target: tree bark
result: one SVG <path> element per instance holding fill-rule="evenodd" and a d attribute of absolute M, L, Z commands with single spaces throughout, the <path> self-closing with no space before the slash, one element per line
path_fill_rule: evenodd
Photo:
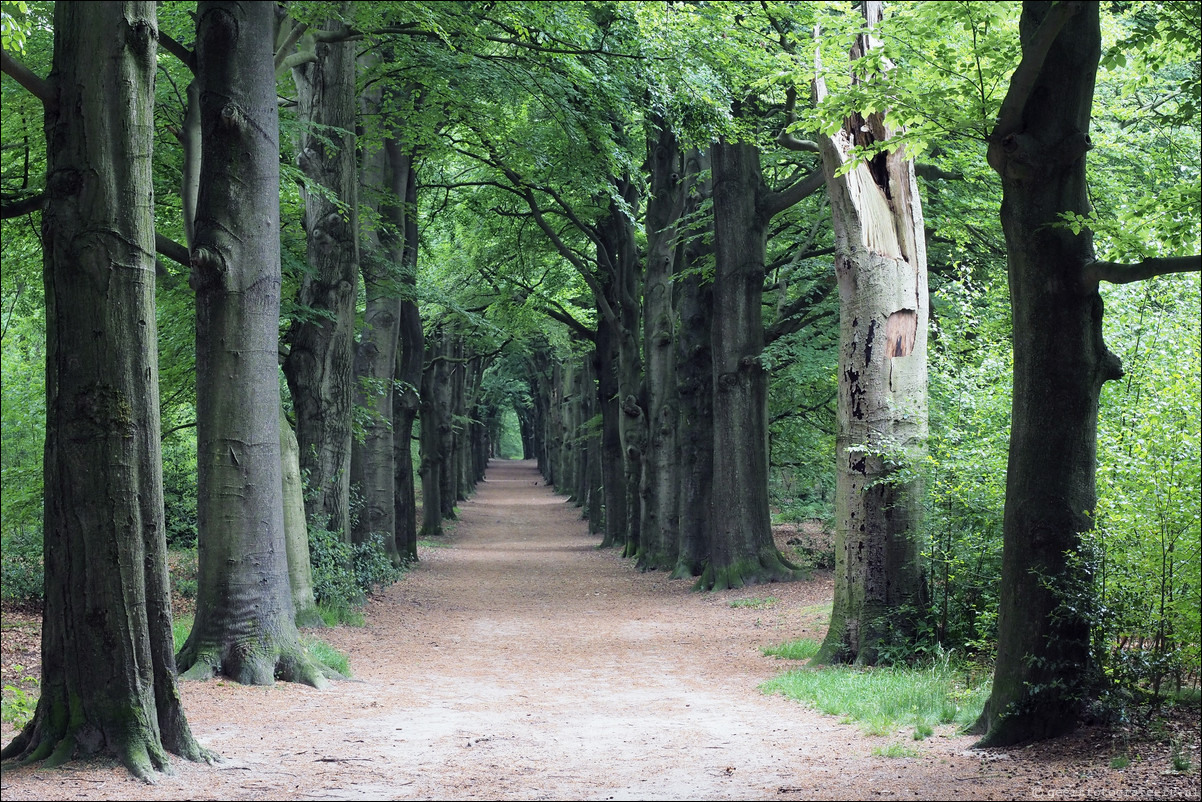
<path fill-rule="evenodd" d="M 713 369 L 711 340 L 713 305 L 712 284 L 701 276 L 700 270 L 712 257 L 712 237 L 706 237 L 712 228 L 712 220 L 690 223 L 679 272 L 675 280 L 675 302 L 679 323 L 676 346 L 676 377 L 679 408 L 678 429 L 686 435 L 679 438 L 678 555 L 672 578 L 698 577 L 704 569 L 711 537 L 711 505 L 714 438 L 713 425 Z M 712 187 L 701 175 L 709 170 L 709 154 L 692 149 L 686 157 L 686 174 L 690 189 L 686 218 L 694 221 L 704 199 L 711 195 Z"/>
<path fill-rule="evenodd" d="M 709 561 L 697 584 L 699 588 L 717 590 L 798 578 L 798 570 L 778 552 L 772 535 L 768 496 L 767 373 L 761 363 L 763 332 L 761 304 L 765 268 L 766 226 L 772 215 L 760 203 L 766 191 L 762 181 L 758 148 L 750 144 L 719 142 L 712 149 L 715 262 L 713 326 L 712 330 L 714 454 Z"/>
<path fill-rule="evenodd" d="M 310 520 L 349 540 L 349 497 L 353 401 L 354 327 L 358 265 L 357 180 L 355 145 L 355 45 L 352 41 L 315 42 L 316 58 L 293 68 L 302 133 L 297 144 L 298 167 L 324 192 L 304 189 L 308 268 L 302 280 L 296 303 L 305 313 L 288 331 L 289 351 L 283 365 L 295 410 L 297 438 L 300 446 L 302 474 L 307 478 L 306 507 Z M 331 30 L 344 30 L 345 26 L 332 20 L 328 25 Z"/>
<path fill-rule="evenodd" d="M 300 645 L 290 590 L 283 515 L 279 417 L 278 336 L 280 295 L 278 125 L 272 46 L 275 9 L 268 4 L 245 2 L 201 2 L 197 12 L 197 55 L 203 139 L 202 177 L 198 201 L 192 280 L 197 302 L 198 590 L 195 624 L 177 659 L 184 678 L 205 679 L 219 672 L 244 684 L 271 684 L 276 677 L 322 686 L 325 678 Z"/>
<path fill-rule="evenodd" d="M 393 401 L 395 492 L 395 510 L 396 542 L 403 559 L 412 562 L 417 560 L 417 535 L 415 475 L 412 459 L 412 432 L 419 408 L 423 358 L 425 349 L 422 321 L 416 301 L 416 283 L 418 248 L 417 203 L 417 182 L 413 155 L 403 153 L 395 134 L 385 144 L 391 171 L 393 196 L 406 202 L 402 205 L 385 207 L 396 232 L 403 232 L 403 239 L 391 243 L 393 259 L 399 261 L 401 286 L 398 331 L 399 338 Z"/>
<path fill-rule="evenodd" d="M 366 543 L 373 534 L 382 537 L 384 547 L 395 567 L 401 565 L 403 560 L 396 538 L 395 459 L 393 408 L 394 379 L 399 341 L 400 304 L 399 281 L 400 264 L 390 258 L 392 250 L 385 245 L 391 240 L 403 239 L 403 232 L 373 229 L 364 232 L 361 253 L 361 268 L 366 298 L 363 327 L 354 350 L 354 376 L 355 404 L 367 410 L 362 439 L 353 440 L 350 468 L 351 484 L 362 503 L 351 535 L 353 543 Z M 365 151 L 361 170 L 362 182 L 374 211 L 380 211 L 380 202 L 373 200 L 392 188 L 386 176 L 390 166 L 386 149 L 382 146 Z M 361 99 L 365 118 L 376 119 L 381 115 L 381 90 L 377 88 L 364 93 Z M 407 178 L 409 165 L 397 165 Z"/>
<path fill-rule="evenodd" d="M 644 570 L 674 570 L 678 559 L 678 453 L 677 449 L 678 397 L 675 374 L 674 317 L 672 282 L 678 248 L 676 225 L 684 209 L 684 172 L 681 153 L 675 137 L 666 120 L 656 115 L 649 115 L 649 122 L 657 128 L 648 137 L 651 189 L 645 221 L 647 251 L 643 285 L 644 308 L 643 337 L 648 436 L 641 480 L 641 543 L 637 564 Z"/>
<path fill-rule="evenodd" d="M 285 535 L 289 581 L 295 614 L 294 619 L 298 627 L 323 627 L 324 622 L 317 607 L 312 576 L 308 532 L 299 462 L 299 447 L 293 430 L 281 411 L 280 431 L 281 465 L 283 489 L 283 520 Z"/>
<path fill-rule="evenodd" d="M 880 154 L 839 176 L 854 147 L 866 147 L 893 137 L 881 112 L 866 117 L 852 113 L 838 132 L 819 138 L 831 205 L 836 244 L 835 268 L 840 294 L 840 330 L 836 456 L 835 598 L 830 625 L 817 661 L 876 664 L 880 647 L 894 637 L 912 637 L 915 617 L 925 604 L 920 557 L 920 535 L 923 487 L 914 469 L 924 452 L 927 429 L 927 322 L 929 313 L 923 220 L 913 164 L 902 149 Z M 851 54 L 853 62 L 866 54 L 871 45 L 867 30 L 859 36 Z M 863 5 L 869 31 L 880 18 L 880 3 Z M 820 79 L 815 86 L 819 100 L 827 93 Z"/>
<path fill-rule="evenodd" d="M 1103 304 L 1096 287 L 1081 279 L 1095 257 L 1089 230 L 1076 234 L 1058 223 L 1061 212 L 1089 213 L 1084 161 L 1101 40 L 1097 4 L 1025 2 L 1020 23 L 1023 53 L 989 144 L 989 162 L 1003 178 L 1001 219 L 1007 243 L 1014 349 L 1012 420 L 1003 529 L 1003 560 L 998 627 L 998 651 L 992 694 L 976 726 L 981 746 L 1000 746 L 1055 736 L 1076 727 L 1096 672 L 1089 649 L 1090 621 L 1084 595 L 1090 592 L 1088 561 L 1073 559 L 1091 522 L 1096 500 L 1096 430 L 1099 393 L 1104 382 L 1122 377 L 1120 362 L 1106 347 L 1102 335 Z"/>
<path fill-rule="evenodd" d="M 33 717 L 1 755 L 54 767 L 78 757 L 112 754 L 141 779 L 170 769 L 168 751 L 194 761 L 209 758 L 191 735 L 176 687 L 163 506 L 155 308 L 154 223 L 151 168 L 157 27 L 154 3 L 147 2 L 60 3 L 54 9 L 55 45 L 50 82 L 54 95 L 45 112 L 48 202 L 42 217 L 47 337 L 47 417 L 44 468 L 45 498 L 44 523 L 45 601 L 43 613 L 41 694 Z"/>

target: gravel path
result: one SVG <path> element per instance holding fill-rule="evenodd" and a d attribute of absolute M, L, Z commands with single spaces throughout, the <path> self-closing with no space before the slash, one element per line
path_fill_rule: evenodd
<path fill-rule="evenodd" d="M 691 593 L 688 582 L 640 572 L 612 552 L 597 550 L 577 509 L 543 485 L 531 462 L 497 462 L 455 523 L 444 547 L 422 549 L 420 565 L 401 582 L 372 598 L 365 627 L 322 631 L 318 636 L 350 655 L 354 680 L 320 691 L 281 682 L 272 687 L 243 687 L 220 681 L 184 684 L 186 712 L 200 742 L 226 759 L 213 767 L 176 762 L 176 772 L 152 787 L 129 779 L 118 766 L 76 763 L 63 770 L 5 769 L 3 800 L 36 799 L 781 799 L 923 799 L 1094 798 L 1114 786 L 1089 782 L 1046 757 L 970 752 L 971 739 L 946 731 L 919 743 L 908 740 L 908 731 L 881 739 L 756 688 L 790 664 L 761 655 L 760 647 L 822 632 L 832 590 L 829 574 L 804 582 L 706 594 Z M 919 757 L 885 758 L 872 752 L 894 742 L 907 744 Z M 730 607 L 731 599 L 777 598 L 767 607 Z M 1111 798 L 1138 798 L 1129 791 Z"/>

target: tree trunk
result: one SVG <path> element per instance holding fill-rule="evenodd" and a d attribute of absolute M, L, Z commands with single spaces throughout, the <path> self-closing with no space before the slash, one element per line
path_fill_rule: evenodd
<path fill-rule="evenodd" d="M 1024 60 L 1014 76 L 989 148 L 989 163 L 1002 175 L 1003 195 L 1001 218 L 1007 244 L 1014 345 L 1012 424 L 1007 477 L 997 659 L 992 694 L 976 726 L 984 736 L 978 746 L 1000 746 L 1055 736 L 1076 727 L 1095 672 L 1089 649 L 1090 623 L 1086 598 L 1092 581 L 1086 562 L 1074 559 L 1095 507 L 1096 427 L 1099 393 L 1104 382 L 1123 375 L 1117 358 L 1107 350 L 1102 337 L 1102 302 L 1096 288 L 1083 281 L 1084 267 L 1095 258 L 1089 230 L 1074 234 L 1060 223 L 1060 213 L 1090 211 L 1084 170 L 1095 78 L 1100 50 L 1098 5 L 1026 2 L 1020 24 Z"/>
<path fill-rule="evenodd" d="M 714 455 L 709 562 L 697 585 L 702 589 L 724 589 L 765 582 L 791 580 L 798 576 L 796 567 L 787 562 L 777 550 L 772 536 L 768 494 L 767 373 L 760 361 L 764 342 L 761 306 L 768 216 L 758 208 L 758 199 L 764 191 L 758 150 L 754 145 L 720 142 L 713 146 L 713 181 L 715 265 L 713 326 L 712 330 Z"/>
<path fill-rule="evenodd" d="M 417 561 L 417 535 L 415 479 L 412 458 L 412 431 L 420 405 L 420 389 L 425 345 L 421 316 L 416 301 L 416 281 L 418 248 L 417 203 L 417 185 L 413 153 L 403 153 L 395 133 L 385 144 L 391 171 L 393 196 L 406 202 L 402 205 L 384 207 L 395 229 L 403 238 L 391 242 L 392 258 L 399 262 L 401 286 L 398 331 L 399 338 L 393 401 L 396 542 L 402 557 L 409 561 Z"/>
<path fill-rule="evenodd" d="M 242 684 L 271 684 L 276 677 L 322 686 L 324 679 L 299 642 L 290 590 L 283 516 L 279 421 L 278 338 L 280 294 L 278 124 L 272 48 L 275 9 L 267 3 L 201 2 L 197 12 L 197 56 L 203 136 L 202 179 L 198 201 L 192 282 L 197 299 L 198 593 L 194 626 L 177 659 L 186 678 L 206 679 L 219 671 Z"/>
<path fill-rule="evenodd" d="M 157 770 L 170 770 L 168 751 L 196 761 L 208 757 L 191 735 L 176 686 L 163 506 L 155 310 L 154 233 L 151 168 L 157 28 L 154 3 L 145 2 L 59 3 L 54 9 L 55 44 L 50 84 L 58 90 L 45 112 L 48 202 L 42 215 L 47 337 L 47 418 L 44 465 L 45 500 L 44 521 L 45 603 L 43 612 L 41 694 L 33 717 L 1 755 L 54 767 L 77 757 L 112 754 L 136 776 L 149 780 Z"/>
<path fill-rule="evenodd" d="M 299 462 L 299 447 L 294 433 L 289 423 L 281 414 L 280 431 L 281 464 L 283 488 L 283 521 L 285 533 L 289 581 L 295 614 L 295 622 L 298 627 L 320 627 L 325 625 L 317 606 L 312 577 L 308 532 Z"/>
<path fill-rule="evenodd" d="M 835 268 L 840 292 L 840 333 L 838 395 L 835 599 L 830 626 L 817 661 L 876 664 L 880 647 L 899 634 L 912 637 L 915 617 L 925 604 L 920 557 L 922 486 L 914 469 L 924 452 L 927 432 L 927 370 L 926 349 L 928 302 L 923 222 L 913 163 L 901 150 L 880 154 L 839 176 L 854 147 L 866 147 L 892 138 L 883 113 L 852 114 L 838 132 L 820 139 L 836 242 Z M 867 31 L 859 36 L 850 56 L 853 61 L 867 53 L 870 38 Z M 869 29 L 880 19 L 880 3 L 864 4 Z M 820 100 L 826 91 L 820 80 L 815 85 Z"/>
<path fill-rule="evenodd" d="M 403 232 L 385 231 L 383 225 L 364 232 L 361 253 L 361 268 L 366 298 L 363 328 L 354 349 L 354 375 L 355 405 L 367 409 L 362 439 L 353 439 L 350 468 L 351 484 L 361 503 L 351 536 L 355 544 L 367 542 L 373 534 L 382 537 L 385 550 L 396 567 L 404 563 L 396 538 L 395 464 L 393 400 L 400 318 L 399 281 L 400 264 L 390 258 L 395 248 L 387 248 L 389 241 L 403 238 Z M 364 153 L 360 179 L 373 211 L 380 211 L 379 197 L 392 186 L 387 179 L 389 165 L 386 148 L 381 147 Z M 365 118 L 376 119 L 381 113 L 381 89 L 364 91 L 361 101 Z M 407 165 L 400 168 L 407 174 Z"/>
<path fill-rule="evenodd" d="M 713 311 L 712 284 L 697 272 L 713 255 L 704 235 L 712 224 L 707 222 L 691 224 L 675 284 L 675 301 L 679 323 L 676 346 L 676 378 L 679 403 L 679 431 L 686 434 L 679 438 L 678 555 L 672 578 L 700 576 L 706 563 L 711 535 L 711 506 L 714 439 L 712 407 L 713 399 L 713 367 L 710 337 Z M 686 158 L 686 176 L 691 188 L 687 216 L 691 219 L 711 192 L 710 184 L 699 179 L 709 168 L 708 154 L 693 150 Z"/>
<path fill-rule="evenodd" d="M 443 510 L 448 506 L 444 498 L 446 492 L 444 462 L 451 456 L 444 448 L 444 438 L 449 437 L 449 366 L 447 362 L 448 334 L 437 328 L 425 341 L 426 349 L 425 365 L 421 380 L 420 451 L 420 471 L 423 505 L 423 521 L 420 533 L 422 537 L 442 536 Z"/>
<path fill-rule="evenodd" d="M 606 317 L 598 314 L 595 359 L 597 378 L 597 392 L 602 418 L 601 449 L 604 502 L 604 535 L 600 545 L 604 548 L 625 547 L 627 534 L 627 492 L 620 430 L 617 373 L 618 351 L 614 327 Z"/>
<path fill-rule="evenodd" d="M 353 342 L 358 265 L 357 180 L 355 145 L 355 42 L 315 43 L 316 58 L 293 69 L 302 134 L 297 144 L 298 166 L 322 191 L 303 190 L 308 267 L 298 293 L 297 305 L 305 312 L 288 333 L 289 352 L 283 366 L 294 405 L 302 471 L 307 480 L 306 507 L 309 519 L 349 540 L 349 498 L 353 400 Z M 329 22 L 332 31 L 346 28 L 341 23 Z"/>
<path fill-rule="evenodd" d="M 676 225 L 684 208 L 684 190 L 682 158 L 675 136 L 664 119 L 652 114 L 649 119 L 658 128 L 648 140 L 651 184 L 645 223 L 647 242 L 647 253 L 643 295 L 645 307 L 643 322 L 648 438 L 641 483 L 641 544 L 638 563 L 643 570 L 675 570 L 678 556 L 678 454 L 677 447 L 678 397 L 675 373 L 674 318 L 672 284 L 677 251 Z"/>

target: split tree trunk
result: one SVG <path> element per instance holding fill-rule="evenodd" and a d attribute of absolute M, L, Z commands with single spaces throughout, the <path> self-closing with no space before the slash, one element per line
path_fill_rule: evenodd
<path fill-rule="evenodd" d="M 196 761 L 207 757 L 189 731 L 176 684 L 161 472 L 151 166 L 157 29 L 154 3 L 148 2 L 58 3 L 54 11 L 55 45 L 50 82 L 55 94 L 45 113 L 48 200 L 43 216 L 47 349 L 44 542 L 45 602 L 43 613 L 41 694 L 33 717 L 1 755 L 51 766 L 104 753 L 116 757 L 136 776 L 147 779 L 170 768 L 168 751 Z"/>
<path fill-rule="evenodd" d="M 913 163 L 901 149 L 880 154 L 839 176 L 853 149 L 889 140 L 892 135 L 881 112 L 864 117 L 853 113 L 838 132 L 820 139 L 836 242 L 835 268 L 840 294 L 840 331 L 836 449 L 835 597 L 830 627 L 816 661 L 876 664 L 880 647 L 893 637 L 913 635 L 914 617 L 925 603 L 920 557 L 922 486 L 913 469 L 924 453 L 927 430 L 927 341 L 928 301 L 926 255 L 922 216 Z M 859 36 L 850 56 L 854 62 L 871 48 L 869 32 Z M 863 4 L 869 30 L 880 18 L 880 3 Z M 815 85 L 819 99 L 826 94 L 821 79 Z"/>

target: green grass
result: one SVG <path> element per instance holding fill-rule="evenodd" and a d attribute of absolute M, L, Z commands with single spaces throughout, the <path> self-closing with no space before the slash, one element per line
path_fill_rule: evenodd
<path fill-rule="evenodd" d="M 1117 756 L 1112 758 L 1109 765 L 1113 769 L 1123 769 L 1130 765 L 1130 759 L 1125 756 Z"/>
<path fill-rule="evenodd" d="M 779 598 L 772 596 L 766 597 L 755 597 L 731 600 L 728 605 L 732 608 L 740 608 L 763 609 L 771 606 L 779 602 Z"/>
<path fill-rule="evenodd" d="M 346 678 L 351 676 L 348 659 L 346 655 L 322 641 L 308 636 L 302 636 L 302 641 L 312 658 L 333 669 Z"/>
<path fill-rule="evenodd" d="M 868 734 L 887 735 L 909 726 L 920 732 L 933 732 L 934 726 L 955 724 L 960 729 L 968 728 L 977 719 L 989 693 L 989 683 L 966 688 L 962 673 L 946 660 L 925 668 L 906 668 L 900 667 L 865 669 L 843 666 L 834 666 L 821 669 L 801 669 L 790 671 L 761 685 L 764 693 L 778 693 L 825 713 L 859 724 Z"/>
<path fill-rule="evenodd" d="M 921 753 L 913 749 L 902 744 L 895 743 L 884 747 L 875 747 L 871 750 L 873 755 L 890 758 L 898 758 L 919 757 Z"/>
<path fill-rule="evenodd" d="M 761 652 L 766 656 L 772 656 L 784 659 L 799 660 L 809 660 L 817 654 L 821 646 L 821 641 L 810 639 L 801 639 L 784 643 L 774 646 L 762 647 Z"/>
<path fill-rule="evenodd" d="M 194 617 L 190 615 L 184 615 L 174 619 L 172 623 L 172 629 L 174 650 L 177 654 L 190 633 L 194 621 Z"/>
<path fill-rule="evenodd" d="M 332 605 L 323 603 L 318 605 L 318 611 L 326 626 L 333 627 L 341 625 L 360 627 L 365 626 L 365 617 L 359 609 L 348 605 Z"/>

